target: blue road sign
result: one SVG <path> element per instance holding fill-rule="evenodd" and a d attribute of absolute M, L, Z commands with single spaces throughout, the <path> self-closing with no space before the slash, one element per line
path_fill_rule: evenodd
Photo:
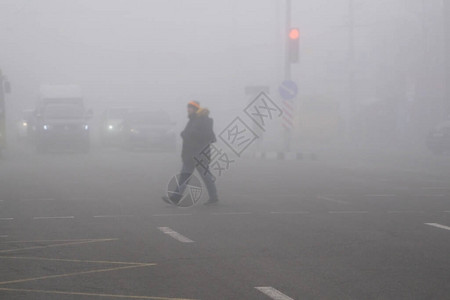
<path fill-rule="evenodd" d="M 298 89 L 297 85 L 294 81 L 290 80 L 284 80 L 279 87 L 279 92 L 281 96 L 284 100 L 290 100 L 294 99 L 297 95 L 298 93 Z"/>

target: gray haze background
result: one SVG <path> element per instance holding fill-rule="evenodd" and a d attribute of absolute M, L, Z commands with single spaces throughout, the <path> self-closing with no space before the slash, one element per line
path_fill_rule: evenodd
<path fill-rule="evenodd" d="M 113 105 L 129 105 L 168 110 L 181 127 L 185 120 L 185 103 L 192 98 L 211 108 L 218 129 L 226 125 L 235 115 L 239 114 L 250 99 L 243 91 L 246 85 L 269 85 L 274 98 L 278 100 L 277 87 L 283 79 L 284 47 L 284 2 L 272 0 L 221 1 L 145 0 L 69 0 L 0 0 L 0 65 L 13 87 L 13 93 L 7 98 L 8 120 L 11 127 L 23 110 L 34 106 L 40 84 L 79 84 L 83 88 L 87 104 L 98 115 L 107 107 Z M 421 145 L 427 131 L 448 114 L 445 101 L 444 76 L 443 0 L 354 0 L 355 42 L 354 64 L 349 56 L 349 0 L 294 0 L 292 4 L 292 26 L 301 29 L 301 63 L 293 66 L 293 79 L 299 83 L 301 93 L 296 103 L 300 110 L 301 103 L 311 101 L 335 103 L 339 114 L 341 128 L 324 141 L 347 139 L 349 131 L 360 142 L 393 143 Z M 361 125 L 375 109 L 381 111 L 370 124 Z M 354 96 L 357 104 L 353 111 L 348 102 L 350 91 Z M 355 86 L 349 87 L 348 74 L 355 71 Z M 278 125 L 273 131 L 274 137 L 282 131 Z"/>

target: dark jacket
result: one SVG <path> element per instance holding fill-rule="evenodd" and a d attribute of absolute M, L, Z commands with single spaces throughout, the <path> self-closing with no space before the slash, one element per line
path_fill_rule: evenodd
<path fill-rule="evenodd" d="M 194 157 L 202 158 L 203 153 L 209 153 L 209 145 L 215 142 L 216 138 L 213 129 L 213 119 L 209 117 L 209 110 L 201 108 L 194 114 L 189 117 L 189 120 L 185 128 L 181 133 L 183 141 L 181 157 L 182 156 L 183 163 L 188 164 L 195 164 Z"/>

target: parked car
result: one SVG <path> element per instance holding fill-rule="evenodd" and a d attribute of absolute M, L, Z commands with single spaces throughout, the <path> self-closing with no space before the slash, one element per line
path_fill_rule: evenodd
<path fill-rule="evenodd" d="M 450 153 L 450 120 L 448 120 L 438 124 L 434 129 L 429 132 L 426 143 L 428 148 L 435 154 Z"/>
<path fill-rule="evenodd" d="M 90 147 L 90 140 L 88 120 L 90 116 L 85 111 L 82 106 L 71 104 L 48 104 L 37 112 L 36 119 L 36 124 L 35 139 L 36 147 L 39 152 L 45 152 L 51 150 L 76 150 L 88 152 Z"/>
<path fill-rule="evenodd" d="M 30 139 L 32 135 L 33 125 L 34 118 L 33 120 L 33 118 L 34 110 L 30 109 L 28 110 L 24 110 L 22 114 L 22 116 L 17 122 L 17 138 L 21 141 L 26 141 Z"/>
<path fill-rule="evenodd" d="M 173 151 L 176 149 L 176 137 L 174 129 L 175 123 L 172 122 L 167 112 L 161 111 L 134 111 L 128 113 L 125 118 L 122 126 L 123 134 L 123 141 L 124 145 L 127 149 L 144 148 L 156 148 Z"/>
<path fill-rule="evenodd" d="M 106 109 L 101 118 L 100 125 L 100 135 L 101 143 L 106 146 L 119 146 L 122 141 L 122 128 L 125 117 L 130 110 L 130 108 L 126 107 L 113 107 Z"/>

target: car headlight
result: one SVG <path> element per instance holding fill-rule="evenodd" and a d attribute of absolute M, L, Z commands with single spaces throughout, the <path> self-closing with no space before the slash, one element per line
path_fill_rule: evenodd
<path fill-rule="evenodd" d="M 49 130 L 50 126 L 48 125 L 43 125 L 43 129 L 45 130 Z"/>
<path fill-rule="evenodd" d="M 23 122 L 22 125 L 23 127 L 27 127 L 28 125 L 28 123 L 27 122 Z"/>
<path fill-rule="evenodd" d="M 85 131 L 89 130 L 89 126 L 88 125 L 84 125 L 84 130 L 87 130 Z"/>
<path fill-rule="evenodd" d="M 110 130 L 114 130 L 114 126 L 113 125 L 109 125 L 108 128 Z"/>

